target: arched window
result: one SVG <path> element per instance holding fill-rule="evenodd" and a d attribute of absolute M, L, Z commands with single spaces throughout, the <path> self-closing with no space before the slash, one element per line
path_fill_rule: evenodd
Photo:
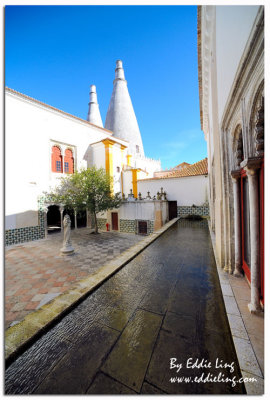
<path fill-rule="evenodd" d="M 63 171 L 62 159 L 61 150 L 58 146 L 53 146 L 52 149 L 52 172 L 62 173 Z"/>
<path fill-rule="evenodd" d="M 68 149 L 65 150 L 64 165 L 64 172 L 67 173 L 73 173 L 74 171 L 74 161 L 73 154 L 72 150 Z"/>

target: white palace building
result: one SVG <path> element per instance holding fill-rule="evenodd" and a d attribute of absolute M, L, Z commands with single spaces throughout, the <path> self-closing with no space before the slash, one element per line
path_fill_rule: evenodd
<path fill-rule="evenodd" d="M 6 219 L 5 224 L 7 245 L 38 239 L 46 237 L 47 229 L 57 228 L 61 230 L 63 217 L 66 211 L 63 205 L 44 204 L 44 192 L 56 186 L 60 178 L 81 169 L 93 166 L 102 167 L 113 177 L 113 193 L 121 192 L 124 201 L 119 209 L 110 211 L 98 216 L 99 227 L 104 230 L 108 222 L 110 229 L 123 232 L 150 233 L 161 226 L 169 219 L 179 214 L 181 206 L 187 207 L 202 214 L 208 214 L 207 201 L 208 184 L 207 169 L 197 168 L 195 173 L 188 171 L 172 178 L 173 172 L 165 179 L 159 180 L 154 174 L 161 170 L 161 161 L 145 157 L 141 135 L 128 90 L 121 60 L 117 60 L 113 88 L 104 128 L 102 121 L 97 100 L 97 94 L 95 85 L 90 86 L 90 99 L 87 120 L 79 118 L 20 93 L 10 88 L 6 88 L 5 107 L 5 125 L 6 137 L 5 148 L 6 158 L 5 197 Z M 91 226 L 91 216 L 85 212 L 79 215 L 71 215 L 74 227 Z M 170 191 L 175 185 L 172 180 L 178 176 L 179 190 L 170 195 Z M 192 177 L 197 179 L 200 189 L 193 194 Z M 188 186 L 190 194 L 186 205 L 183 199 Z M 175 209 L 169 214 L 169 204 L 171 199 L 171 206 Z M 19 167 L 14 169 L 14 159 Z M 152 194 L 148 193 L 151 186 Z"/>

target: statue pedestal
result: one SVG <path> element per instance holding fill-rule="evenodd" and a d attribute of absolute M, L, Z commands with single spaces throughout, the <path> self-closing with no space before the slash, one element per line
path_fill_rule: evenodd
<path fill-rule="evenodd" d="M 68 246 L 66 247 L 62 247 L 60 250 L 61 254 L 64 255 L 70 255 L 74 254 L 74 248 L 72 246 Z"/>

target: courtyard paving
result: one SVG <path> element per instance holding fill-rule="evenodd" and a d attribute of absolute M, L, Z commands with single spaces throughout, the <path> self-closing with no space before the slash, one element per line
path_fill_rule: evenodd
<path fill-rule="evenodd" d="M 49 234 L 47 239 L 40 240 L 7 247 L 5 253 L 5 329 L 21 320 L 28 314 L 34 311 L 71 287 L 77 281 L 97 271 L 100 267 L 137 243 L 143 239 L 143 236 L 125 233 L 113 232 L 101 232 L 97 235 L 92 234 L 89 228 L 81 228 L 76 230 L 72 230 L 71 235 L 72 244 L 75 250 L 75 254 L 71 256 L 64 256 L 60 255 L 60 248 L 62 247 L 63 235 L 61 232 Z"/>
<path fill-rule="evenodd" d="M 179 221 L 136 257 L 88 296 L 85 300 L 65 316 L 9 365 L 6 371 L 5 394 L 185 394 L 245 394 L 245 386 L 238 382 L 241 374 L 228 322 L 218 277 L 207 223 Z M 212 379 L 219 375 L 224 378 L 217 382 Z"/>

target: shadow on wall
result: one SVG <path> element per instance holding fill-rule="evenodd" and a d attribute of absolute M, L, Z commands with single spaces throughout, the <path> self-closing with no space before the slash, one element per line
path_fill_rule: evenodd
<path fill-rule="evenodd" d="M 16 229 L 17 229 L 36 226 L 39 224 L 38 211 L 36 210 L 28 210 L 23 212 L 14 214 L 6 215 L 5 218 L 5 230 Z"/>
<path fill-rule="evenodd" d="M 86 160 L 86 167 L 89 168 L 93 165 L 93 150 L 90 144 L 84 154 L 83 159 L 85 162 Z M 77 167 L 79 167 L 78 165 Z"/>

